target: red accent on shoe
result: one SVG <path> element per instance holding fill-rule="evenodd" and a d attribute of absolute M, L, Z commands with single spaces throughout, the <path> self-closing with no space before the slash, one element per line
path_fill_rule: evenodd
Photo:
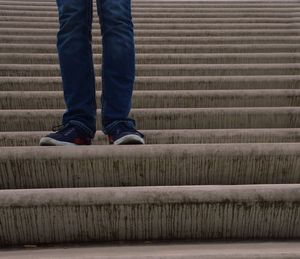
<path fill-rule="evenodd" d="M 113 142 L 113 137 L 110 135 L 108 135 L 108 139 L 110 144 L 113 144 L 114 140 Z"/>
<path fill-rule="evenodd" d="M 78 145 L 84 145 L 85 144 L 85 140 L 81 138 L 77 137 L 76 139 L 75 137 L 74 143 Z"/>

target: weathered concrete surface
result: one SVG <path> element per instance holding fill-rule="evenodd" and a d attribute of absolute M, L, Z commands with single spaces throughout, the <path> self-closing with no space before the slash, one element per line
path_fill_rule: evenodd
<path fill-rule="evenodd" d="M 300 71 L 300 64 L 294 63 L 289 63 L 285 64 L 145 64 L 147 65 L 139 64 L 136 65 L 136 75 L 139 76 L 214 76 L 221 76 L 262 75 L 268 74 L 273 75 L 299 75 Z M 39 65 L 35 64 L 0 64 L 0 76 L 41 76 L 45 77 L 52 76 L 59 76 L 60 74 L 59 64 L 53 64 Z M 172 50 L 172 46 L 156 45 L 147 45 L 153 50 L 149 50 L 157 53 L 165 49 L 169 49 L 164 52 L 168 52 L 170 51 L 175 52 L 178 50 Z M 102 70 L 100 65 L 94 65 L 95 69 L 95 74 L 100 77 Z M 176 48 L 180 48 L 184 54 L 186 45 L 172 45 Z M 199 48 L 200 45 L 192 45 L 188 48 L 188 52 L 194 48 Z M 213 45 L 205 45 L 204 48 L 211 48 Z M 265 46 L 265 48 L 272 49 L 271 47 Z M 44 48 L 45 44 L 42 44 L 41 48 Z M 251 45 L 250 48 L 255 45 Z"/>
<path fill-rule="evenodd" d="M 135 27 L 137 30 L 158 29 L 167 29 L 171 30 L 184 29 L 201 29 L 205 30 L 210 29 L 243 29 L 247 30 L 256 29 L 295 29 L 300 27 L 300 23 L 296 21 L 292 24 L 284 22 L 280 23 L 259 23 L 255 24 L 251 23 L 200 23 L 197 24 L 193 23 L 177 23 L 163 22 L 163 19 L 161 22 L 145 23 L 135 23 Z M 2 28 L 39 28 L 48 29 L 59 28 L 58 22 L 39 22 L 39 23 L 27 21 L 22 21 L 22 23 L 13 21 L 1 21 L 0 26 Z M 188 12 L 192 11 L 197 13 L 202 12 L 210 11 L 210 9 L 200 8 L 199 10 L 196 8 L 192 8 L 185 10 Z M 165 10 L 158 8 L 159 12 L 172 12 L 177 10 L 172 8 Z M 94 24 L 95 29 L 100 30 L 100 26 L 99 22 Z M 34 12 L 42 12 L 39 10 L 28 10 Z M 300 8 L 296 8 L 295 12 L 300 11 Z M 237 11 L 243 12 L 246 10 L 238 10 Z M 287 9 L 283 9 L 279 11 L 284 11 Z M 261 9 L 253 11 L 258 11 Z"/>
<path fill-rule="evenodd" d="M 286 30 L 278 29 L 255 29 L 251 30 L 237 29 L 234 30 L 230 29 L 225 29 L 219 30 L 215 29 L 211 30 L 199 30 L 195 29 L 189 30 L 150 30 L 135 30 L 135 36 L 178 36 L 179 33 L 182 36 L 277 36 L 275 35 L 282 36 L 293 36 L 291 35 L 299 36 L 299 29 L 290 29 Z M 56 34 L 58 29 L 43 29 L 33 28 L 35 29 L 27 28 L 0 28 L 0 33 L 7 35 L 47 35 L 47 36 Z M 199 17 L 199 14 L 187 13 L 171 13 L 169 14 L 164 14 L 164 17 L 188 17 Z M 245 15 L 237 13 L 228 13 L 228 17 L 244 17 Z M 218 17 L 218 13 L 212 13 L 208 14 L 201 14 L 201 16 L 208 17 Z M 93 37 L 100 37 L 100 30 L 93 30 L 92 33 Z M 162 14 L 155 14 L 149 17 L 155 17 L 159 18 Z M 34 16 L 34 12 L 30 11 L 26 14 Z M 18 18 L 20 14 L 25 12 L 20 12 L 15 14 Z M 140 17 L 145 17 L 145 14 L 140 14 Z M 35 16 L 40 16 L 40 11 Z M 253 17 L 257 17 L 257 15 L 253 13 Z M 22 45 L 23 49 L 27 45 Z M 289 16 L 292 14 L 288 13 L 286 14 Z M 273 17 L 272 13 L 270 17 Z M 263 14 L 264 16 L 267 14 Z"/>
<path fill-rule="evenodd" d="M 65 187 L 112 186 L 176 185 L 195 184 L 259 184 L 300 183 L 300 144 L 293 143 L 261 144 L 250 144 L 188 144 L 168 145 L 164 144 L 158 145 L 130 146 L 98 146 L 66 147 L 14 147 L 0 148 L 0 188 L 30 188 Z"/>
<path fill-rule="evenodd" d="M 222 4 L 225 3 L 228 5 L 235 4 L 233 5 L 240 4 L 259 4 L 273 4 L 277 5 L 278 3 L 282 3 L 282 1 L 278 0 L 260 0 L 262 1 L 254 0 L 155 0 L 151 2 L 154 4 L 162 3 L 165 4 L 170 4 L 174 3 L 179 4 L 185 3 L 183 4 L 193 4 L 197 3 L 206 4 L 218 3 Z M 133 0 L 132 3 L 135 4 L 149 4 L 149 2 L 144 0 Z M 299 3 L 296 1 L 298 0 L 288 0 L 284 3 L 291 4 Z M 30 2 L 40 3 L 40 0 L 24 0 L 23 3 Z M 48 4 L 53 2 L 47 0 L 44 2 Z M 13 0 L 10 2 L 19 2 L 19 0 Z M 8 0 L 2 0 L 5 2 Z"/>
<path fill-rule="evenodd" d="M 240 14 L 239 17 L 247 17 L 251 16 L 260 17 L 268 17 L 271 15 L 276 18 L 281 17 L 293 18 L 287 14 L 298 14 L 294 8 L 299 9 L 299 3 L 284 3 L 284 5 L 278 6 L 259 4 L 251 3 L 240 5 L 235 4 L 231 5 L 212 2 L 208 5 L 200 4 L 191 4 L 185 3 L 184 6 L 179 3 L 175 3 L 164 4 L 163 1 L 153 2 L 146 5 L 141 3 L 136 5 L 132 0 L 132 13 L 134 14 L 133 19 L 142 14 L 146 17 L 161 14 L 164 9 L 166 16 L 162 16 L 165 18 L 172 13 L 187 14 L 185 15 L 197 13 L 199 17 L 206 14 L 213 14 L 217 13 L 219 17 L 227 17 L 228 14 L 233 14 L 237 15 Z M 23 12 L 20 7 L 16 10 L 12 9 L 12 6 L 19 7 L 11 2 L 9 5 L 1 4 L 3 7 L 2 16 L 16 16 L 18 13 L 20 17 L 27 16 L 52 17 L 57 19 L 56 7 L 53 2 L 37 3 L 40 6 L 34 6 L 29 3 L 33 3 L 28 1 L 28 6 L 24 6 L 24 1 L 22 6 L 27 7 Z M 49 11 L 44 9 L 43 12 L 44 16 L 41 15 L 42 11 L 41 9 L 39 16 L 36 10 L 42 8 L 40 7 L 50 7 Z M 96 5 L 95 1 L 93 6 L 94 10 L 95 19 L 97 19 Z M 195 11 L 200 9 L 209 10 L 209 12 L 197 12 Z M 32 14 L 28 13 L 28 8 L 32 9 Z M 259 8 L 261 12 L 256 12 Z M 147 12 L 150 8 L 151 12 Z M 188 13 L 184 11 L 189 10 Z M 240 15 L 244 13 L 244 16 Z"/>
<path fill-rule="evenodd" d="M 174 239 L 207 239 L 234 238 L 243 239 L 266 238 L 270 239 L 295 238 L 300 238 L 300 184 L 279 185 L 205 186 L 136 187 L 112 188 L 89 188 L 6 190 L 0 191 L 0 245 L 6 245 L 96 241 Z"/>
<path fill-rule="evenodd" d="M 300 75 L 284 75 L 280 76 L 272 75 L 257 75 L 255 76 L 212 76 L 208 77 L 204 76 L 178 76 L 174 77 L 170 76 L 162 76 L 156 77 L 148 76 L 136 77 L 134 86 L 136 91 L 137 90 L 204 90 L 247 89 L 300 89 Z M 0 77 L 0 91 L 58 91 L 62 90 L 62 81 L 60 77 L 19 77 L 14 76 L 10 77 Z M 102 84 L 101 77 L 96 76 L 96 83 L 100 91 Z"/>
<path fill-rule="evenodd" d="M 196 44 L 183 45 L 181 44 L 171 44 L 167 45 L 155 44 L 136 44 L 135 47 L 136 53 L 233 53 L 231 52 L 240 53 L 263 53 L 284 52 L 291 53 L 300 51 L 299 44 L 223 44 Z M 12 44 L 0 43 L 0 52 L 13 53 L 56 53 L 57 51 L 56 47 L 51 44 Z M 8 65 L 7 69 L 1 65 L 0 66 L 1 76 L 9 76 L 4 74 L 15 68 L 16 73 L 11 76 L 18 76 L 18 65 Z M 298 68 L 296 65 L 283 64 L 281 67 L 285 72 L 291 70 L 290 73 Z M 209 76 L 212 71 L 208 70 L 208 74 L 203 74 L 204 72 L 200 69 L 196 68 L 200 66 L 195 63 L 195 69 L 190 72 L 198 70 L 201 76 Z M 97 45 L 93 45 L 93 53 L 102 53 L 102 46 Z M 55 65 L 53 69 L 49 64 L 47 67 L 53 74 L 55 77 L 59 71 Z M 144 76 L 142 68 L 146 66 L 139 65 L 137 71 L 137 76 Z M 157 36 L 157 32 L 164 35 L 165 34 L 163 29 L 159 30 L 152 30 L 156 32 L 147 36 Z M 263 66 L 262 63 L 260 66 L 263 71 L 268 71 L 272 75 L 271 71 L 266 69 L 268 65 Z M 221 71 L 232 66 L 226 64 L 224 68 L 217 66 Z M 169 31 L 173 31 L 177 34 L 181 34 L 181 30 L 170 29 Z M 255 74 L 262 75 L 266 73 L 261 73 L 253 68 L 251 72 L 256 71 Z M 191 35 L 195 36 L 195 29 L 191 29 Z M 96 66 L 97 70 L 95 71 L 97 76 L 102 75 L 96 72 L 101 68 Z M 24 73 L 27 72 L 26 66 L 24 66 Z M 233 68 L 233 72 L 240 71 Z M 227 31 L 224 28 L 222 32 Z M 45 76 L 43 73 L 39 76 Z M 236 29 L 233 33 L 237 33 Z M 276 69 L 276 65 L 272 66 Z M 204 68 L 209 69 L 209 67 L 205 67 Z M 9 28 L 4 30 L 10 30 Z M 290 37 L 293 34 L 289 34 Z M 174 72 L 171 69 L 170 72 Z M 217 77 L 220 74 L 216 74 Z M 242 70 L 243 67 L 239 68 Z M 24 34 L 24 29 L 22 29 Z M 203 29 L 202 32 L 204 34 Z"/>
<path fill-rule="evenodd" d="M 133 108 L 129 115 L 137 121 L 137 127 L 140 129 L 208 129 L 241 128 L 300 128 L 300 107 L 234 107 L 232 108 L 169 108 L 165 109 L 155 108 L 147 108 L 143 109 Z M 0 110 L 0 131 L 45 131 L 51 129 L 53 125 L 61 124 L 61 118 L 65 109 L 41 110 L 36 110 Z M 100 116 L 102 112 L 98 108 L 97 113 L 97 119 L 96 124 L 98 130 L 101 126 Z"/>
<path fill-rule="evenodd" d="M 164 7 L 151 4 L 144 7 L 140 6 L 132 5 L 132 11 L 138 13 L 169 13 L 176 12 L 183 13 L 183 12 L 190 13 L 199 13 L 197 14 L 206 13 L 223 12 L 228 13 L 232 12 L 245 13 L 252 13 L 256 12 L 261 13 L 274 12 L 274 13 L 278 12 L 287 13 L 299 12 L 300 10 L 299 4 L 294 5 L 286 6 L 281 5 L 280 7 L 266 6 L 236 6 L 234 7 L 230 6 L 224 7 L 220 6 L 216 9 L 214 5 L 206 6 L 201 5 L 195 6 L 186 6 L 188 5 L 174 6 L 170 5 Z M 11 11 L 31 11 L 36 13 L 38 12 L 43 13 L 49 16 L 57 16 L 57 10 L 56 6 L 21 6 L 17 7 L 15 6 L 3 5 L 1 11 L 1 15 L 5 15 Z M 96 17 L 97 15 L 97 11 L 95 7 L 93 12 Z"/>
<path fill-rule="evenodd" d="M 300 239 L 300 151 L 298 143 L 278 143 L 277 142 L 299 142 L 300 115 L 298 93 L 300 86 L 299 47 L 300 1 L 152 1 L 132 0 L 137 60 L 137 69 L 132 116 L 138 123 L 138 129 L 146 130 L 146 141 L 159 145 L 120 147 L 106 145 L 74 148 L 44 147 L 31 146 L 43 133 L 59 123 L 64 110 L 61 93 L 47 92 L 61 90 L 61 81 L 55 44 L 58 25 L 56 3 L 50 0 L 0 0 L 0 91 L 15 91 L 0 94 L 0 142 L 4 145 L 23 143 L 30 147 L 0 148 L 0 188 L 11 188 L 0 192 L 0 245 L 123 240 L 168 239 L 262 239 Z M 126 254 L 126 250 L 102 255 L 106 258 L 138 259 L 155 258 L 194 258 L 300 258 L 299 249 L 294 249 L 296 243 L 287 243 L 286 251 L 281 248 L 285 244 L 265 246 L 237 244 L 229 250 L 224 246 L 177 249 L 173 247 L 162 249 L 152 247 L 144 253 Z M 99 22 L 94 20 L 92 33 L 97 89 L 101 90 L 101 40 Z M 68 257 L 94 258 L 95 251 L 69 250 Z M 100 188 L 41 189 L 51 187 L 80 187 L 104 186 Z M 95 143 L 103 145 L 105 138 L 98 130 Z M 64 258 L 66 254 L 56 250 L 56 255 Z M 276 142 L 250 144 L 246 142 Z M 94 19 L 97 14 L 94 0 Z M 38 93 L 17 91 L 45 91 Z M 212 186 L 194 186 L 198 184 L 207 184 Z M 12 188 L 38 188 L 18 190 Z M 119 188 L 107 186 L 129 186 Z"/>
<path fill-rule="evenodd" d="M 147 8 L 146 10 L 152 10 L 152 7 L 155 11 L 159 7 L 169 9 L 178 9 L 179 11 L 188 9 L 192 7 L 199 8 L 203 8 L 211 10 L 216 10 L 220 9 L 226 11 L 226 10 L 231 11 L 244 9 L 249 8 L 250 12 L 254 9 L 258 9 L 259 7 L 265 10 L 271 11 L 277 9 L 281 9 L 286 10 L 295 7 L 299 7 L 298 1 L 288 1 L 284 2 L 276 1 L 248 1 L 243 3 L 243 1 L 224 1 L 205 1 L 207 2 L 201 1 L 154 1 L 150 3 L 141 1 L 132 1 L 132 10 L 139 10 Z M 24 6 L 25 3 L 28 3 L 27 8 L 38 9 L 47 13 L 47 11 L 54 11 L 56 7 L 54 3 L 50 1 L 45 1 L 45 3 L 42 1 L 11 1 L 3 0 L 0 4 L 9 9 L 10 7 L 15 6 L 17 7 Z M 93 8 L 97 6 L 95 2 L 93 2 Z M 48 9 L 44 7 L 50 7 Z"/>
<path fill-rule="evenodd" d="M 282 89 L 263 90 L 261 90 L 188 90 L 150 91 L 134 91 L 132 99 L 132 108 L 196 108 L 219 107 L 279 107 L 300 106 L 300 90 Z M 41 91 L 6 91 L 0 93 L 0 109 L 65 109 L 65 104 L 62 91 Z M 97 91 L 96 96 L 97 107 L 100 107 L 100 98 L 101 92 Z"/>
<path fill-rule="evenodd" d="M 166 13 L 166 17 L 160 17 L 160 22 L 163 23 L 186 24 L 221 24 L 219 23 L 226 24 L 266 24 L 264 23 L 273 24 L 280 24 L 278 25 L 287 24 L 293 22 L 297 23 L 300 22 L 299 17 L 293 17 L 282 16 L 279 14 L 275 14 L 273 18 L 261 16 L 251 18 L 247 17 L 248 13 L 243 17 L 225 17 L 226 12 L 224 12 L 224 17 L 220 17 L 220 15 L 217 17 L 185 17 L 168 17 L 168 13 Z M 52 27 L 54 23 L 58 25 L 58 17 L 50 16 L 41 17 L 29 16 L 9 16 L 9 20 L 7 16 L 1 16 L 0 21 L 13 22 L 19 21 L 20 22 L 31 22 L 38 21 L 41 23 L 51 23 Z M 154 24 L 158 22 L 157 19 L 154 18 L 145 13 L 145 18 L 137 17 L 134 16 L 132 20 L 136 24 Z M 25 8 L 22 5 L 22 7 L 14 5 L 9 7 L 10 11 L 12 9 L 16 10 Z M 99 26 L 99 20 L 93 22 L 92 26 Z M 0 3 L 0 7 L 8 9 L 7 5 L 4 5 Z M 99 38 L 97 39 L 99 42 L 103 39 Z M 160 6 L 160 8 L 164 8 L 164 6 Z M 213 40 L 208 38 L 208 41 Z M 249 39 L 251 38 L 245 37 Z M 19 18 L 19 20 L 16 19 Z"/>
<path fill-rule="evenodd" d="M 195 144 L 224 143 L 279 143 L 283 142 L 290 143 L 296 143 L 300 142 L 300 128 L 291 129 L 270 128 L 268 129 L 180 129 L 174 130 L 170 129 L 164 130 L 145 130 L 141 131 L 145 134 L 145 140 L 147 144 Z M 24 131 L 22 132 L 0 132 L 0 146 L 38 146 L 40 138 L 49 133 L 49 131 Z M 102 131 L 98 130 L 92 142 L 93 145 L 107 145 L 108 141 L 107 136 L 104 135 Z"/>
<path fill-rule="evenodd" d="M 49 247 L 45 248 L 41 247 L 5 250 L 0 251 L 0 258 L 11 259 L 17 259 L 21 258 L 26 259 L 77 259 L 114 259 L 118 258 L 127 259 L 212 259 L 251 259 L 255 258 L 260 259 L 293 259 L 300 258 L 300 242 L 291 241 L 289 242 L 242 242 L 244 243 L 232 242 L 223 243 L 217 242 L 212 243 L 186 242 L 182 243 L 178 242 L 168 243 L 153 243 L 149 242 L 145 243 L 141 243 L 121 244 L 111 243 L 103 245 L 79 245 L 59 247 Z"/>
<path fill-rule="evenodd" d="M 206 53 L 176 53 L 136 53 L 136 64 L 220 64 L 253 64 L 262 63 L 266 64 L 271 63 L 300 63 L 300 54 L 296 53 L 289 53 L 287 52 L 283 53 Z M 226 38 L 222 37 L 187 37 L 183 38 L 179 37 L 161 37 L 136 37 L 143 45 L 144 41 L 155 44 L 205 44 L 221 44 L 222 42 L 241 43 L 259 43 L 262 41 L 269 41 L 281 43 L 284 41 L 292 43 L 300 43 L 300 38 L 296 36 L 272 37 L 230 37 Z M 0 53 L 0 64 L 58 64 L 58 57 L 56 53 L 47 54 L 35 53 Z M 49 36 L 4 36 L 0 38 L 0 43 L 13 44 L 20 43 L 20 42 L 28 44 L 38 43 L 40 44 L 56 42 L 56 38 Z M 102 64 L 102 54 L 95 53 L 93 56 L 93 60 L 94 64 Z"/>

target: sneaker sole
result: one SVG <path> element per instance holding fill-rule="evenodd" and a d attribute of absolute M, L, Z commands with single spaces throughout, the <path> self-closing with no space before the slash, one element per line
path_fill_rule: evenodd
<path fill-rule="evenodd" d="M 134 134 L 129 134 L 131 135 L 127 135 L 122 137 L 115 141 L 114 142 L 113 144 L 117 145 L 128 144 L 145 144 L 144 139 L 139 136 L 138 136 Z"/>
<path fill-rule="evenodd" d="M 68 142 L 60 141 L 53 139 L 49 137 L 44 137 L 40 139 L 39 145 L 42 146 L 77 146 L 76 144 Z"/>

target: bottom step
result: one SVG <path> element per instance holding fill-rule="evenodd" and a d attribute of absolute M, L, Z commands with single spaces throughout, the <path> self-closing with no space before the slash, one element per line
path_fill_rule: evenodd
<path fill-rule="evenodd" d="M 80 242 L 166 240 L 209 240 L 221 240 L 294 239 L 300 239 L 300 184 L 275 185 L 238 185 L 226 186 L 222 185 L 198 186 L 120 187 L 48 189 L 0 190 L 0 245 L 48 244 L 59 243 Z"/>
<path fill-rule="evenodd" d="M 123 245 L 117 244 L 84 246 L 59 247 L 9 250 L 0 252 L 0 258 L 13 259 L 21 258 L 24 259 L 73 259 L 142 259 L 251 259 L 255 258 L 274 259 L 295 259 L 300 258 L 300 242 L 271 242 L 235 243 L 193 243 L 176 243 L 168 244 L 164 243 L 150 244 L 130 244 Z"/>

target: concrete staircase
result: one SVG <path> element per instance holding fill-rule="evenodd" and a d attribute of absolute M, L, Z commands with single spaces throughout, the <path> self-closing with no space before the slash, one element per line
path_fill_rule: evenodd
<path fill-rule="evenodd" d="M 55 0 L 0 0 L 0 224 L 0 246 L 7 248 L 0 252 L 0 258 L 139 258 L 143 259 L 218 258 L 300 258 L 300 6 L 300 2 L 291 0 L 283 1 L 154 1 L 132 0 L 132 12 L 135 28 L 136 52 L 136 79 L 131 116 L 136 119 L 138 128 L 145 134 L 146 146 L 110 146 L 100 129 L 100 109 L 98 113 L 98 130 L 92 146 L 73 147 L 38 147 L 39 138 L 51 131 L 52 126 L 58 124 L 65 109 L 56 46 L 56 33 L 59 27 Z M 94 2 L 93 47 L 99 108 L 101 85 L 101 39 L 95 0 Z"/>

